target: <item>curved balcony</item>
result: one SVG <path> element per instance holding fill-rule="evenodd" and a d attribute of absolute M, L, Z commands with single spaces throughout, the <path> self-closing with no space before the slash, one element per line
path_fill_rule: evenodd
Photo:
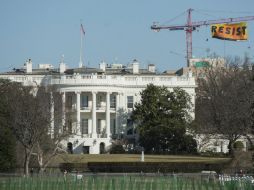
<path fill-rule="evenodd" d="M 165 76 L 161 75 L 155 76 L 124 76 L 116 75 L 118 76 L 112 75 L 102 75 L 104 76 L 98 75 L 65 75 L 60 78 L 54 77 L 51 80 L 51 84 L 72 85 L 79 85 L 110 86 L 136 86 L 134 87 L 141 86 L 146 86 L 151 83 L 155 85 L 174 86 L 178 86 L 182 87 L 187 86 L 189 87 L 193 85 L 194 88 L 195 84 L 195 81 L 193 77 L 179 76 Z"/>

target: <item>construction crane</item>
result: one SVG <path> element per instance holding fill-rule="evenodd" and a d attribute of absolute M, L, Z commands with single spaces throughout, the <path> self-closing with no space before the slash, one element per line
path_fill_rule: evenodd
<path fill-rule="evenodd" d="M 202 21 L 192 22 L 192 18 L 191 14 L 193 10 L 194 9 L 188 9 L 187 12 L 187 23 L 184 25 L 174 25 L 168 26 L 162 25 L 158 25 L 154 23 L 151 27 L 152 30 L 159 31 L 163 29 L 166 29 L 171 31 L 180 30 L 185 30 L 186 32 L 186 49 L 187 57 L 186 55 L 187 61 L 187 65 L 189 68 L 189 61 L 192 57 L 192 32 L 196 30 L 198 27 L 203 26 L 212 25 L 210 24 L 235 23 L 245 21 L 249 21 L 254 20 L 254 16 L 249 16 L 233 18 L 229 18 L 216 20 L 212 20 Z"/>

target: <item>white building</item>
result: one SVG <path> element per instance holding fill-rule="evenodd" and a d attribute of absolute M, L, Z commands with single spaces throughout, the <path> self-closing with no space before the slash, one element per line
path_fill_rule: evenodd
<path fill-rule="evenodd" d="M 31 59 L 25 65 L 23 69 L 17 69 L 12 72 L 2 73 L 0 77 L 23 83 L 25 85 L 55 85 L 61 94 L 63 104 L 62 109 L 63 113 L 62 118 L 62 130 L 69 130 L 72 134 L 64 144 L 67 147 L 75 153 L 83 153 L 98 154 L 104 151 L 112 143 L 112 139 L 118 138 L 124 135 L 132 136 L 134 132 L 129 130 L 129 116 L 133 109 L 136 102 L 140 101 L 140 93 L 148 84 L 152 83 L 159 86 L 166 86 L 169 90 L 175 87 L 180 87 L 190 94 L 194 103 L 196 83 L 190 72 L 189 74 L 180 76 L 156 73 L 155 65 L 150 64 L 147 69 L 141 69 L 137 60 L 134 61 L 126 67 L 121 64 L 114 64 L 108 65 L 104 62 L 100 63 L 99 69 L 85 67 L 73 69 L 67 69 L 65 63 L 61 62 L 58 69 L 53 69 L 51 65 L 40 65 L 39 69 L 33 69 Z M 53 131 L 54 125 L 53 123 L 50 130 Z"/>

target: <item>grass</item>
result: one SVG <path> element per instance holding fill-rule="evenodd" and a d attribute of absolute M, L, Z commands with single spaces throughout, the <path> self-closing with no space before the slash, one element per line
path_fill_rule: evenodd
<path fill-rule="evenodd" d="M 59 155 L 53 160 L 51 165 L 57 166 L 60 163 L 79 163 L 98 162 L 137 162 L 141 160 L 141 155 L 133 154 L 103 154 L 97 155 L 85 154 L 62 154 L 64 155 Z M 230 160 L 230 158 L 209 157 L 193 156 L 189 156 L 169 155 L 145 155 L 145 162 L 196 162 L 215 163 L 226 162 Z"/>
<path fill-rule="evenodd" d="M 221 183 L 216 179 L 211 181 L 207 180 L 203 180 L 199 178 L 192 179 L 184 177 L 170 176 L 155 176 L 151 177 L 143 176 L 120 176 L 116 177 L 110 176 L 88 176 L 81 179 L 77 179 L 77 177 L 69 175 L 65 179 L 63 176 L 59 177 L 40 177 L 22 178 L 24 177 L 16 178 L 11 178 L 0 181 L 0 189 L 3 190 L 82 190 L 147 190 L 162 190 L 166 189 L 175 190 L 230 190 L 236 190 L 240 189 L 249 190 L 253 189 L 252 183 L 245 181 L 232 181 L 225 183 Z"/>

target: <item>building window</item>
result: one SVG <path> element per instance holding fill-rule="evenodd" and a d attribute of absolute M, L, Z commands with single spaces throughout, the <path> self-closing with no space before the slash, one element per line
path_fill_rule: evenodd
<path fill-rule="evenodd" d="M 97 107 L 101 107 L 101 103 L 103 99 L 101 95 L 99 95 L 96 97 L 96 101 Z"/>
<path fill-rule="evenodd" d="M 68 133 L 72 134 L 72 120 L 68 120 L 67 124 L 68 132 Z"/>
<path fill-rule="evenodd" d="M 68 95 L 67 98 L 66 105 L 68 108 L 72 108 L 73 100 L 72 96 L 70 95 Z"/>
<path fill-rule="evenodd" d="M 133 108 L 133 96 L 127 96 L 127 108 Z"/>
<path fill-rule="evenodd" d="M 129 119 L 127 119 L 127 135 L 133 135 L 133 120 Z"/>
<path fill-rule="evenodd" d="M 114 95 L 110 95 L 110 108 L 116 108 L 116 96 Z"/>
<path fill-rule="evenodd" d="M 81 98 L 81 107 L 88 107 L 88 96 L 86 95 L 82 95 Z"/>
<path fill-rule="evenodd" d="M 133 120 L 131 119 L 127 119 L 127 126 L 128 128 L 133 127 Z"/>
<path fill-rule="evenodd" d="M 110 122 L 111 130 L 111 132 L 114 136 L 116 133 L 116 119 L 111 119 Z"/>
<path fill-rule="evenodd" d="M 81 134 L 88 134 L 88 119 L 82 119 L 81 126 Z"/>
<path fill-rule="evenodd" d="M 101 119 L 98 119 L 97 122 L 97 134 L 101 134 Z"/>

